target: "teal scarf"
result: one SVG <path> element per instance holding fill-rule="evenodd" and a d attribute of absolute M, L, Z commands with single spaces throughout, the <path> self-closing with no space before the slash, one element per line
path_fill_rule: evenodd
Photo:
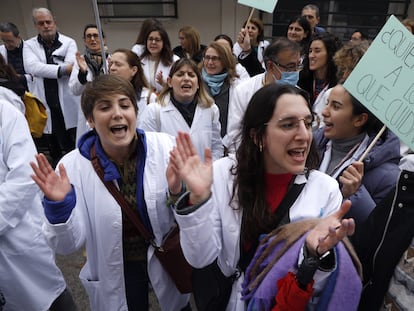
<path fill-rule="evenodd" d="M 228 74 L 227 72 L 221 74 L 211 75 L 207 74 L 204 68 L 202 70 L 202 75 L 203 79 L 208 86 L 210 90 L 210 92 L 213 97 L 220 93 L 220 91 L 225 79 L 227 78 Z"/>

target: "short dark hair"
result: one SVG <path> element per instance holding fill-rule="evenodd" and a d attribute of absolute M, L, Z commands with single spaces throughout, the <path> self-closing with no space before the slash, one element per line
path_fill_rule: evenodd
<path fill-rule="evenodd" d="M 99 30 L 96 24 L 89 24 L 85 25 L 83 32 L 83 37 L 84 39 L 86 35 L 86 31 L 91 28 L 95 28 L 98 29 L 98 33 L 99 31 Z M 105 35 L 102 29 L 102 37 L 105 38 Z"/>
<path fill-rule="evenodd" d="M 302 12 L 304 9 L 310 9 L 314 11 L 315 11 L 315 13 L 316 17 L 320 17 L 320 11 L 318 6 L 314 4 L 308 4 L 306 5 L 302 8 Z"/>
<path fill-rule="evenodd" d="M 19 30 L 17 26 L 13 23 L 11 22 L 3 22 L 1 23 L 0 24 L 0 32 L 10 32 L 16 37 L 20 36 L 19 35 Z"/>
<path fill-rule="evenodd" d="M 355 29 L 351 34 L 352 37 L 352 34 L 357 33 L 359 32 L 361 35 L 361 39 L 364 40 L 368 40 L 369 38 L 367 34 L 368 33 L 366 33 L 363 31 L 359 29 Z"/>
<path fill-rule="evenodd" d="M 83 112 L 86 119 L 88 119 L 93 116 L 93 110 L 95 106 L 97 101 L 107 95 L 122 94 L 128 96 L 130 99 L 137 114 L 138 111 L 137 100 L 137 96 L 135 91 L 131 83 L 127 80 L 121 77 L 113 75 L 100 75 L 90 82 L 87 83 L 81 97 L 81 107 Z"/>
<path fill-rule="evenodd" d="M 263 59 L 265 63 L 265 64 L 269 61 L 275 61 L 280 52 L 287 50 L 291 50 L 300 53 L 301 49 L 300 45 L 296 42 L 290 40 L 285 37 L 280 37 L 276 39 L 265 49 L 263 56 Z"/>

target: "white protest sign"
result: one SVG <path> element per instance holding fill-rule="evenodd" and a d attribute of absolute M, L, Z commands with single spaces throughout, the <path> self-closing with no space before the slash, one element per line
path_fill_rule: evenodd
<path fill-rule="evenodd" d="M 396 17 L 390 15 L 390 17 L 368 49 L 344 84 L 345 88 L 365 106 L 393 132 L 412 149 L 414 150 L 414 36 L 400 23 Z"/>

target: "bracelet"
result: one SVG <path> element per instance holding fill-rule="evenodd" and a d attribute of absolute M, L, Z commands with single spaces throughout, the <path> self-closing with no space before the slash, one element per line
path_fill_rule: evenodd
<path fill-rule="evenodd" d="M 318 244 L 315 250 L 315 252 L 317 256 L 318 259 L 321 260 L 323 259 L 330 254 L 330 251 L 329 250 L 322 254 L 320 254 L 318 250 L 319 250 L 319 244 Z"/>

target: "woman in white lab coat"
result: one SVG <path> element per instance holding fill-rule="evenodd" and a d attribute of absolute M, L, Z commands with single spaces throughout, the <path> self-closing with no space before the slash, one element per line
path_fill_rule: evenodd
<path fill-rule="evenodd" d="M 213 162 L 210 150 L 206 151 L 203 163 L 195 151 L 188 134 L 180 133 L 177 139 L 177 146 L 171 154 L 168 173 L 170 193 L 181 195 L 175 205 L 176 219 L 180 227 L 180 237 L 185 257 L 195 268 L 203 268 L 216 262 L 223 278 L 233 276 L 230 296 L 220 310 L 236 311 L 245 310 L 248 305 L 241 298 L 241 285 L 245 277 L 244 273 L 253 256 L 261 235 L 266 234 L 285 223 L 332 215 L 334 228 L 341 224 L 341 229 L 316 233 L 310 230 L 304 248 L 317 259 L 339 241 L 316 238 L 326 236 L 341 239 L 346 235 L 352 233 L 354 228 L 353 221 L 341 220 L 345 210 L 341 208 L 342 196 L 337 183 L 334 179 L 316 170 L 317 164 L 317 151 L 312 142 L 312 125 L 314 120 L 306 92 L 294 86 L 274 84 L 261 88 L 251 99 L 242 122 L 241 142 L 236 154 Z M 313 297 L 318 297 L 324 288 L 326 277 L 336 269 L 335 258 L 331 258 L 331 264 L 323 270 L 317 270 L 314 276 L 315 284 Z M 292 199 L 283 212 L 281 207 L 288 196 L 289 189 L 303 185 L 302 191 L 291 195 Z M 290 259 L 292 270 L 303 259 L 297 251 Z M 356 281 L 361 291 L 361 279 Z M 189 191 L 185 192 L 182 180 Z M 315 304 L 315 300 L 310 300 L 309 305 Z M 276 280 L 271 284 L 276 288 Z M 196 286 L 194 294 L 203 294 L 196 291 Z"/>
<path fill-rule="evenodd" d="M 169 37 L 167 32 L 161 24 L 154 24 L 148 31 L 145 49 L 140 56 L 144 74 L 150 86 L 157 94 L 160 93 L 166 83 L 166 80 L 169 74 L 172 64 L 180 58 L 173 54 Z"/>
<path fill-rule="evenodd" d="M 166 206 L 167 183 L 165 176 L 169 153 L 174 143 L 172 137 L 165 134 L 146 133 L 136 129 L 137 104 L 135 91 L 127 80 L 113 75 L 104 75 L 98 77 L 87 85 L 82 96 L 82 109 L 92 129 L 81 137 L 78 148 L 63 157 L 55 173 L 43 155 L 36 156 L 37 164 L 31 163 L 35 174 L 34 179 L 45 194 L 44 204 L 47 221 L 45 230 L 50 243 L 58 253 L 67 254 L 85 246 L 87 260 L 80 273 L 80 278 L 88 294 L 92 310 L 106 311 L 121 310 L 148 310 L 149 281 L 163 311 L 173 311 L 186 310 L 190 294 L 181 295 L 173 282 L 154 254 L 154 248 L 143 239 L 99 177 L 91 164 L 91 149 L 95 147 L 96 155 L 104 171 L 105 180 L 114 182 L 148 230 L 154 234 L 155 243 L 161 246 L 162 239 L 175 222 L 172 211 Z"/>
<path fill-rule="evenodd" d="M 167 80 L 168 85 L 158 97 L 158 102 L 148 105 L 146 109 L 139 119 L 138 127 L 146 131 L 165 132 L 175 137 L 179 131 L 189 132 L 195 145 L 199 155 L 203 157 L 205 148 L 210 148 L 213 154 L 213 158 L 216 159 L 223 157 L 223 147 L 220 133 L 221 127 L 219 119 L 219 109 L 214 103 L 213 99 L 209 96 L 197 66 L 192 60 L 186 58 L 182 58 L 173 65 Z"/>

